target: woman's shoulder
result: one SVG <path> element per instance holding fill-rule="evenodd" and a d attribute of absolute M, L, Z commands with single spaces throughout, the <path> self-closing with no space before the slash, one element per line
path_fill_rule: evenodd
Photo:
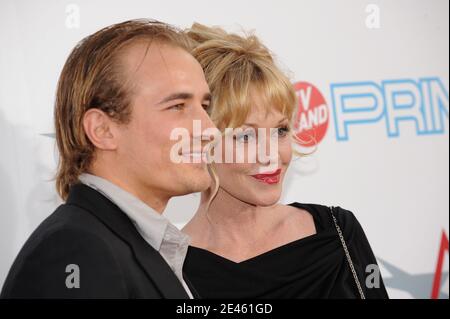
<path fill-rule="evenodd" d="M 350 210 L 343 208 L 339 206 L 328 206 L 323 204 L 311 203 L 303 203 L 295 202 L 288 205 L 298 208 L 306 210 L 312 215 L 317 225 L 323 230 L 336 227 L 332 215 L 336 218 L 337 223 L 343 232 L 345 237 L 349 238 L 353 237 L 354 233 L 361 230 L 361 226 L 358 221 L 354 213 Z"/>

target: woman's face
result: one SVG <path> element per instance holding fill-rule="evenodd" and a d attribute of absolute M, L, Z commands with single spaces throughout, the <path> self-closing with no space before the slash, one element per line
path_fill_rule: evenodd
<path fill-rule="evenodd" d="M 289 120 L 272 105 L 268 105 L 271 111 L 267 113 L 261 98 L 253 90 L 252 99 L 252 108 L 244 124 L 240 127 L 241 131 L 230 138 L 234 141 L 231 148 L 233 153 L 230 157 L 230 148 L 225 136 L 222 140 L 222 163 L 213 164 L 218 176 L 221 189 L 233 197 L 249 204 L 259 206 L 271 206 L 277 203 L 281 195 L 283 179 L 292 157 L 292 150 Z M 232 163 L 226 163 L 226 155 L 228 151 L 228 157 L 233 159 Z M 238 153 L 245 155 L 237 162 Z M 265 133 L 265 140 L 260 137 Z M 272 152 L 269 151 L 272 143 Z"/>

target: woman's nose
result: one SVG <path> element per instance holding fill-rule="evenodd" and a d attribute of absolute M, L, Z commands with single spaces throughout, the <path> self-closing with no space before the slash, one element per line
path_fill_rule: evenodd
<path fill-rule="evenodd" d="M 259 136 L 258 139 L 258 155 L 257 153 L 259 163 L 265 166 L 270 165 L 278 165 L 279 158 L 278 145 L 278 139 L 271 139 L 271 135 L 269 132 L 269 136 Z"/>

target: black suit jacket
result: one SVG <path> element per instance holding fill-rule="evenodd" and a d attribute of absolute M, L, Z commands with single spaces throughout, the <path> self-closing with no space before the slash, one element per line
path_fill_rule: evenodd
<path fill-rule="evenodd" d="M 0 297 L 5 298 L 172 298 L 182 299 L 189 298 L 182 285 L 162 256 L 143 239 L 129 218 L 114 204 L 100 193 L 85 185 L 77 184 L 71 188 L 67 202 L 59 207 L 37 228 L 27 241 L 14 262 L 5 282 Z M 74 271 L 67 265 L 77 265 L 79 270 L 79 288 L 72 287 Z M 198 296 L 190 283 L 186 280 L 194 296 Z M 69 280 L 69 289 L 65 280 Z"/>

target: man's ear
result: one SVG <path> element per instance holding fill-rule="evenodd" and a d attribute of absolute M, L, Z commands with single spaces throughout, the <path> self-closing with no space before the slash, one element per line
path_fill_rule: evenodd
<path fill-rule="evenodd" d="M 83 120 L 83 124 L 84 130 L 89 139 L 94 146 L 102 150 L 115 150 L 117 147 L 117 133 L 115 129 L 117 125 L 107 114 L 100 110 L 95 108 L 91 108 L 84 115 Z"/>

